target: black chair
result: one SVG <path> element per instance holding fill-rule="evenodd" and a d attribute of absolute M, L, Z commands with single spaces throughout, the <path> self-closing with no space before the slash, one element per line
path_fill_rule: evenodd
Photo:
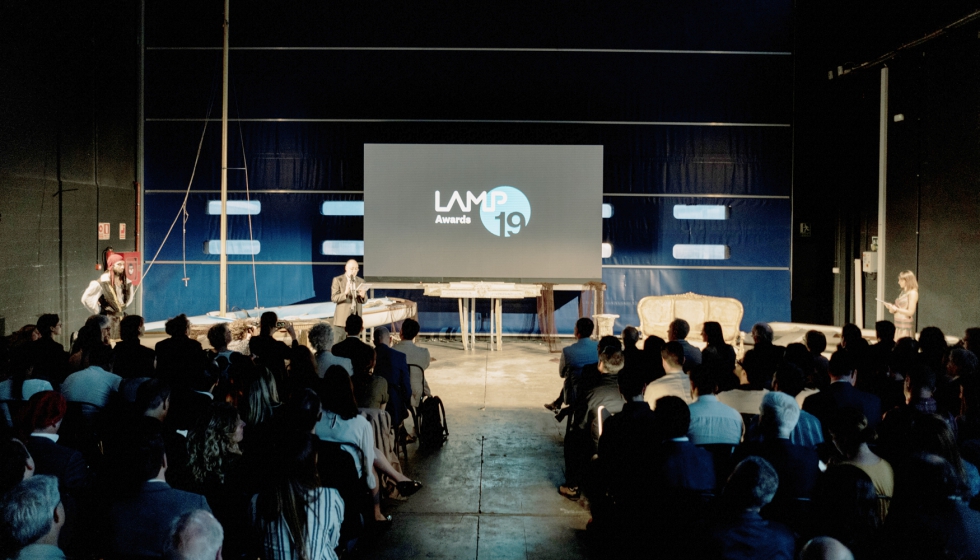
<path fill-rule="evenodd" d="M 22 415 L 28 401 L 24 400 L 2 400 L 0 403 L 0 414 L 6 426 L 13 429 Z"/>
<path fill-rule="evenodd" d="M 345 503 L 344 519 L 341 528 L 339 548 L 351 551 L 362 534 L 366 519 L 373 518 L 373 498 L 367 484 L 366 472 L 358 476 L 356 460 L 344 447 L 350 448 L 363 457 L 362 451 L 353 444 L 320 440 L 318 447 L 317 467 L 321 486 L 337 489 Z"/>
<path fill-rule="evenodd" d="M 704 444 L 697 447 L 709 452 L 712 455 L 716 479 L 716 489 L 722 489 L 729 475 L 734 467 L 733 460 L 733 456 L 736 446 L 731 444 Z"/>
<path fill-rule="evenodd" d="M 92 403 L 77 401 L 68 401 L 67 410 L 58 433 L 62 444 L 77 450 L 81 452 L 90 466 L 97 466 L 101 464 L 103 450 L 100 423 L 103 408 Z"/>

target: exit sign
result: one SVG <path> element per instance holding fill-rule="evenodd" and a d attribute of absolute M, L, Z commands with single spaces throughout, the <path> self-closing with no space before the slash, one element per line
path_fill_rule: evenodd
<path fill-rule="evenodd" d="M 111 240 L 111 223 L 106 222 L 104 223 L 100 222 L 98 225 L 98 240 Z"/>

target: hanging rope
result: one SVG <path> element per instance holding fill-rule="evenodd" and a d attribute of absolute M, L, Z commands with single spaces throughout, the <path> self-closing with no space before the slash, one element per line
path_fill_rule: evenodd
<path fill-rule="evenodd" d="M 245 175 L 246 201 L 250 204 L 250 196 L 248 172 L 247 159 L 245 149 L 241 121 L 241 115 L 238 102 L 237 88 L 235 94 L 236 112 L 238 115 L 238 125 L 243 158 L 243 167 Z M 257 286 L 257 279 L 255 255 L 255 251 L 250 251 L 252 264 L 253 287 L 255 296 L 255 309 L 260 309 Z M 250 248 L 254 242 L 251 212 L 247 212 L 247 217 L 249 233 Z"/>
<path fill-rule="evenodd" d="M 197 150 L 192 170 L 183 201 L 168 230 L 152 259 L 147 264 L 147 268 L 144 272 L 140 283 L 134 291 L 134 296 L 143 285 L 145 285 L 147 277 L 169 237 L 178 220 L 183 216 L 183 225 L 184 241 L 183 256 L 184 276 L 182 279 L 187 287 L 188 279 L 186 269 L 186 224 L 189 217 L 187 210 L 187 204 L 198 165 L 203 146 L 203 144 L 214 103 L 216 89 L 213 87 L 212 94 L 205 118 L 204 125 Z"/>

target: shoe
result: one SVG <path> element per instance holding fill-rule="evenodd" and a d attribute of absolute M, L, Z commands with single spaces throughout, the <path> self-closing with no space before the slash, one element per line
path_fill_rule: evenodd
<path fill-rule="evenodd" d="M 577 500 L 580 496 L 579 487 L 570 487 L 565 485 L 561 485 L 558 490 L 559 494 L 571 500 Z"/>
<path fill-rule="evenodd" d="M 392 515 L 386 515 L 384 520 L 379 520 L 375 519 L 373 523 L 374 527 L 378 529 L 383 530 L 390 529 L 392 525 Z"/>
<path fill-rule="evenodd" d="M 543 406 L 548 410 L 553 412 L 557 411 L 558 407 L 558 406 L 553 403 L 547 403 Z"/>
<path fill-rule="evenodd" d="M 418 481 L 410 480 L 409 481 L 397 482 L 396 486 L 400 495 L 406 497 L 410 496 L 415 493 L 422 488 L 423 484 Z"/>
<path fill-rule="evenodd" d="M 408 444 L 415 443 L 417 440 L 416 436 L 411 435 L 407 435 L 405 438 L 405 443 Z"/>

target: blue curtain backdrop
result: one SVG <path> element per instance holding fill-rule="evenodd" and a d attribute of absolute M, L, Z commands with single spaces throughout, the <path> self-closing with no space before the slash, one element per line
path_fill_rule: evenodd
<path fill-rule="evenodd" d="M 353 2 L 296 4 L 288 13 L 273 13 L 261 2 L 233 2 L 229 162 L 230 199 L 261 201 L 261 212 L 251 216 L 251 236 L 262 244 L 253 270 L 251 255 L 230 256 L 228 305 L 240 308 L 281 305 L 329 299 L 330 280 L 352 255 L 321 255 L 323 240 L 362 240 L 363 217 L 321 215 L 324 201 L 363 200 L 363 143 L 596 144 L 604 145 L 604 202 L 612 207 L 612 216 L 603 220 L 603 242 L 612 245 L 612 255 L 603 261 L 607 312 L 621 315 L 616 328 L 638 323 L 635 303 L 644 296 L 690 292 L 738 298 L 745 305 L 744 331 L 754 322 L 790 319 L 792 99 L 791 1 L 698 0 L 680 5 L 624 4 L 617 9 L 565 3 L 502 6 L 490 13 L 474 5 L 393 6 L 383 13 Z M 144 285 L 144 314 L 149 321 L 215 310 L 218 304 L 218 256 L 205 254 L 205 242 L 218 239 L 219 217 L 207 214 L 207 202 L 218 199 L 220 182 L 220 2 L 169 2 L 147 1 L 144 247 L 147 262 L 157 252 L 184 198 L 202 133 L 203 143 L 188 202 L 186 227 L 178 220 Z M 418 301 L 425 332 L 459 328 L 455 302 L 422 297 L 420 292 L 387 292 Z M 537 333 L 533 301 L 505 303 L 505 332 Z M 727 245 L 730 257 L 723 260 L 674 259 L 675 244 Z M 727 206 L 727 220 L 676 219 L 674 205 Z M 570 332 L 577 314 L 577 294 L 556 294 L 556 318 L 561 332 Z M 249 240 L 248 216 L 229 217 L 229 239 Z M 391 242 L 400 244 L 398 224 L 391 224 Z"/>

